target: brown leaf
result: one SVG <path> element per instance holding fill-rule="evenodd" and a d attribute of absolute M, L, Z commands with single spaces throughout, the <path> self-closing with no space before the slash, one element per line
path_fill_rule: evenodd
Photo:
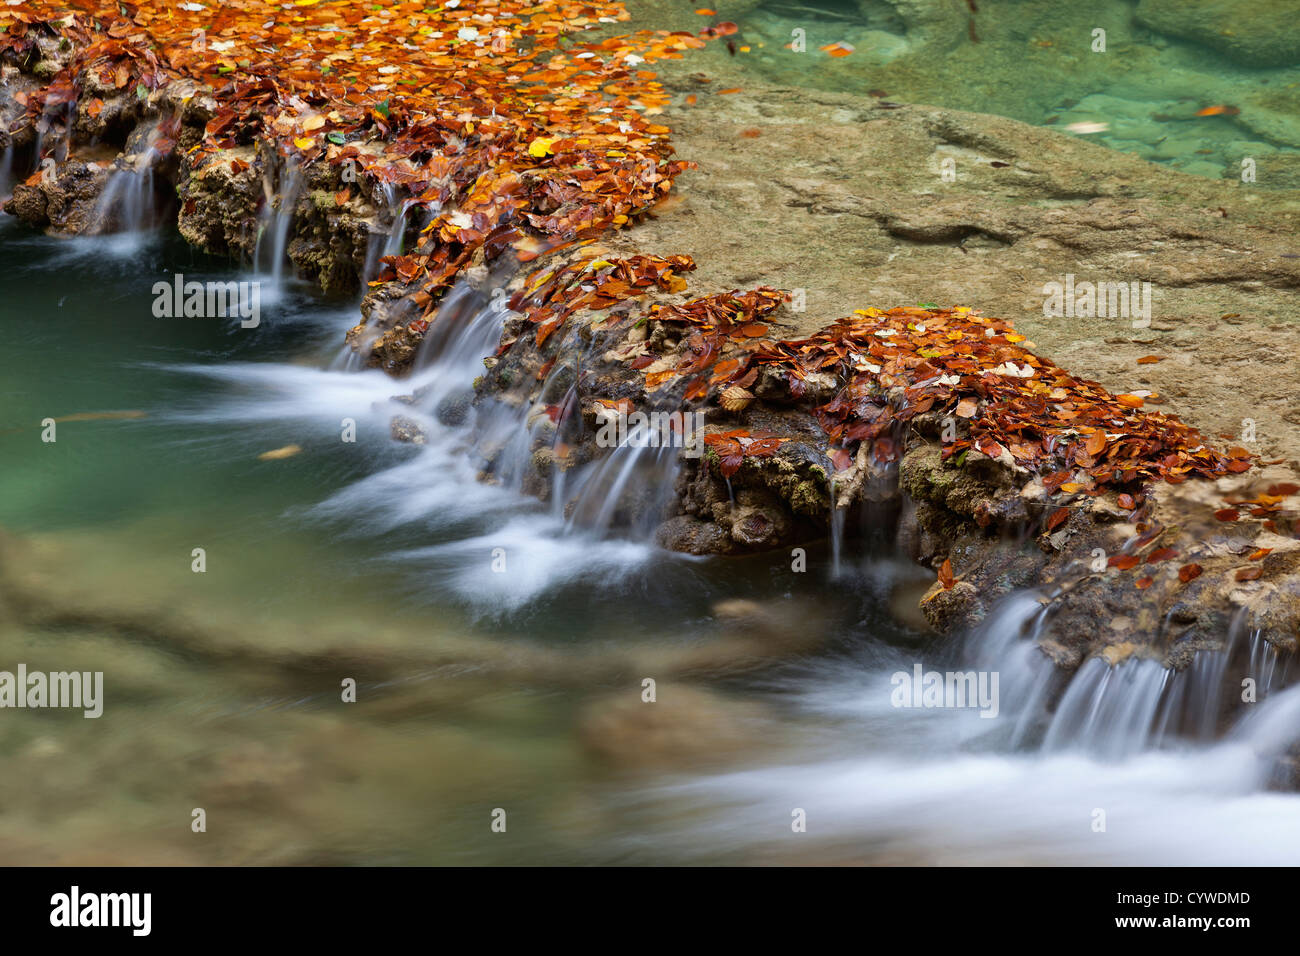
<path fill-rule="evenodd" d="M 720 403 L 724 409 L 730 412 L 737 412 L 742 411 L 750 405 L 754 399 L 754 395 L 744 388 L 733 385 L 722 392 L 720 396 Z"/>

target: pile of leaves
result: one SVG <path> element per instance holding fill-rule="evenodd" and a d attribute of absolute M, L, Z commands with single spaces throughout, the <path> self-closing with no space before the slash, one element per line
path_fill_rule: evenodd
<path fill-rule="evenodd" d="M 1144 396 L 1110 393 L 1098 383 L 1078 378 L 1019 344 L 1026 340 L 1007 321 L 983 316 L 966 307 L 943 309 L 917 307 L 861 310 L 808 340 L 784 343 L 760 360 L 785 364 L 793 382 L 813 370 L 833 370 L 848 383 L 832 401 L 817 410 L 823 427 L 835 441 L 878 441 L 890 421 L 904 422 L 931 409 L 967 422 L 966 434 L 946 443 L 945 455 L 961 454 L 972 448 L 992 458 L 1009 457 L 1014 464 L 1040 476 L 1048 492 L 1099 494 L 1107 486 L 1121 487 L 1159 479 L 1175 484 L 1195 475 L 1209 478 L 1248 470 L 1251 454 L 1243 447 L 1221 452 L 1209 446 L 1200 432 L 1171 415 L 1143 410 Z M 887 459 L 896 453 L 891 439 L 880 456 Z"/>
<path fill-rule="evenodd" d="M 578 34 L 628 17 L 620 4 L 606 0 L 444 0 L 436 6 L 408 0 L 298 0 L 271 5 L 261 0 L 188 0 L 175 4 L 83 0 L 41 4 L 11 0 L 0 9 L 0 53 L 27 63 L 39 55 L 38 36 L 56 34 L 76 50 L 67 67 L 25 101 L 24 122 L 38 123 L 90 94 L 88 113 L 104 107 L 96 93 L 116 91 L 141 98 L 180 77 L 211 87 L 219 107 L 187 159 L 198 170 L 231 147 L 269 141 L 289 165 L 354 162 L 373 181 L 400 189 L 431 218 L 416 252 L 388 259 L 388 277 L 407 283 L 424 316 L 476 255 L 490 258 L 510 247 L 524 261 L 625 225 L 662 198 L 686 163 L 672 160 L 667 128 L 653 122 L 668 97 L 643 63 L 704 45 L 694 34 L 647 31 L 581 43 Z M 1251 466 L 1246 449 L 1214 450 L 1197 431 L 1170 415 L 1144 412 L 1140 395 L 1115 395 L 1030 353 L 1010 324 L 963 308 L 863 309 L 807 339 L 774 341 L 764 320 L 783 302 L 784 293 L 765 287 L 652 307 L 652 318 L 686 326 L 685 351 L 671 358 L 642 354 L 631 360 L 650 392 L 683 380 L 686 401 L 716 400 L 737 412 L 754 398 L 749 389 L 764 370 L 782 380 L 796 400 L 806 395 L 812 375 L 838 383 L 836 397 L 815 410 L 824 430 L 839 447 L 835 464 L 846 467 L 854 446 L 867 441 L 877 461 L 896 458 L 898 425 L 932 409 L 967 423 L 945 446 L 946 456 L 977 452 L 1010 461 L 1040 476 L 1049 492 L 1099 494 L 1103 488 L 1242 472 Z M 527 311 L 540 346 L 578 309 L 601 309 L 650 291 L 680 292 L 690 257 L 637 256 L 618 260 L 587 258 L 536 276 L 511 305 Z M 768 454 L 770 439 L 738 433 L 718 440 L 728 462 L 749 448 Z"/>
<path fill-rule="evenodd" d="M 219 107 L 188 159 L 197 171 L 233 146 L 269 141 L 289 165 L 354 162 L 373 181 L 400 187 L 432 216 L 418 257 L 404 257 L 387 276 L 417 283 L 427 311 L 477 253 L 494 254 L 513 244 L 528 256 L 624 225 L 662 198 L 686 163 L 672 160 L 667 128 L 652 121 L 669 99 L 652 73 L 638 67 L 704 45 L 694 34 L 645 31 L 584 43 L 575 39 L 584 32 L 629 19 L 621 4 L 604 0 L 448 0 L 432 3 L 403 0 L 294 0 L 274 4 L 258 0 L 187 0 L 177 3 L 75 0 L 8 3 L 0 9 L 0 53 L 20 62 L 39 60 L 38 36 L 54 33 L 76 50 L 68 66 L 26 101 L 25 123 L 35 123 L 82 97 L 108 90 L 143 98 L 182 76 L 211 87 Z M 103 106 L 96 96 L 86 109 Z"/>
<path fill-rule="evenodd" d="M 694 270 L 696 265 L 690 256 L 682 255 L 667 257 L 637 255 L 627 258 L 606 259 L 595 257 L 583 257 L 554 269 L 538 270 L 529 276 L 523 289 L 510 299 L 509 308 L 524 313 L 535 328 L 536 343 L 539 347 L 577 311 L 607 309 L 619 303 L 645 294 L 652 289 L 675 293 L 685 290 L 686 282 L 681 273 Z"/>
<path fill-rule="evenodd" d="M 807 339 L 773 341 L 760 320 L 781 305 L 782 293 L 762 288 L 743 294 L 732 292 L 696 299 L 681 306 L 652 308 L 653 317 L 691 325 L 685 357 L 672 361 L 644 355 L 635 361 L 645 370 L 645 387 L 650 392 L 681 376 L 691 376 L 685 397 L 705 400 L 712 392 L 728 410 L 743 408 L 753 396 L 747 390 L 764 369 L 783 381 L 794 399 L 806 395 L 812 376 L 829 376 L 838 386 L 834 399 L 814 409 L 821 427 L 838 447 L 833 461 L 840 470 L 850 466 L 858 443 L 867 442 L 877 463 L 897 460 L 899 427 L 919 415 L 935 411 L 959 427 L 945 428 L 944 457 L 963 457 L 971 448 L 991 458 L 1002 459 L 1038 476 L 1047 491 L 1096 495 L 1108 488 L 1137 487 L 1157 478 L 1175 484 L 1194 476 L 1212 478 L 1249 470 L 1251 453 L 1237 446 L 1222 452 L 1208 445 L 1200 432 L 1171 415 L 1144 410 L 1144 396 L 1110 393 L 1099 384 L 1076 377 L 1021 345 L 1026 340 L 1005 320 L 986 317 L 967 307 L 944 309 L 921 307 L 859 310 Z"/>

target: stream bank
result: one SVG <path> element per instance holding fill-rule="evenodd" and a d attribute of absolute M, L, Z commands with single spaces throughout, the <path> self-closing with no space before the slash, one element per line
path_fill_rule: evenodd
<path fill-rule="evenodd" d="M 640 321 L 649 306 L 677 307 L 716 290 L 804 290 L 801 312 L 783 298 L 760 316 L 780 341 L 800 341 L 864 306 L 963 303 L 1009 318 L 1045 354 L 1119 394 L 1152 391 L 1150 404 L 1202 426 L 1218 446 L 1241 444 L 1269 464 L 1236 477 L 1156 486 L 1139 505 L 1123 507 L 1118 495 L 1059 497 L 1014 462 L 974 451 L 959 470 L 943 459 L 942 420 L 917 420 L 898 435 L 898 456 L 881 467 L 854 452 L 842 468 L 813 411 L 836 396 L 837 380 L 816 381 L 802 397 L 755 385 L 754 400 L 732 412 L 705 401 L 711 432 L 773 432 L 782 448 L 724 476 L 715 458 L 684 462 L 668 521 L 602 503 L 588 517 L 607 530 L 648 523 L 667 547 L 707 554 L 794 549 L 844 529 L 841 546 L 862 527 L 897 529 L 914 556 L 937 573 L 949 561 L 954 585 L 932 588 L 922 606 L 931 625 L 955 632 L 987 622 L 994 602 L 1025 586 L 1048 585 L 1037 643 L 1064 670 L 1135 657 L 1187 671 L 1200 652 L 1293 654 L 1297 629 L 1291 493 L 1296 442 L 1283 373 L 1259 356 L 1293 355 L 1294 326 L 1285 306 L 1298 276 L 1288 237 L 1295 228 L 1296 196 L 1197 179 L 1011 120 L 775 86 L 710 97 L 698 75 L 665 72 L 673 104 L 665 115 L 679 153 L 699 164 L 636 226 L 514 270 L 507 259 L 471 259 L 436 313 L 406 281 L 391 280 L 367 297 L 366 320 L 351 333 L 357 363 L 413 375 L 440 355 L 438 326 L 484 317 L 489 365 L 474 391 L 436 409 L 448 423 L 469 408 L 511 407 L 498 448 L 480 448 L 481 476 L 562 504 L 554 482 L 573 466 L 598 464 L 604 451 L 594 442 L 603 408 L 647 407 L 646 368 L 628 368 L 652 343 L 659 357 L 685 345 L 667 322 Z M 201 179 L 177 164 L 151 166 L 154 185 L 175 184 L 181 233 L 202 247 L 255 260 L 261 247 L 331 291 L 356 288 L 369 277 L 376 243 L 414 241 L 423 222 L 405 219 L 401 191 L 370 180 L 344 182 L 342 164 L 294 171 L 274 149 L 238 146 L 208 157 Z M 521 291 L 528 268 L 631 259 L 650 251 L 669 256 L 651 295 L 577 313 L 544 344 L 501 300 Z M 123 158 L 152 155 L 159 136 L 176 139 L 182 157 L 220 110 L 203 90 L 168 84 L 143 99 L 131 93 L 105 97 L 88 139 L 123 138 Z M 115 227 L 94 221 L 109 171 L 81 154 L 75 140 L 52 178 L 17 188 L 11 210 L 33 225 L 73 232 Z M 1150 327 L 1136 331 L 1126 317 L 1051 319 L 1041 316 L 1045 284 L 1068 275 L 1153 283 L 1156 295 Z M 1150 562 L 1151 575 L 1120 567 L 1090 568 L 1098 547 L 1106 560 L 1132 558 L 1145 569 L 1153 552 L 1170 547 L 1179 558 Z M 397 435 L 418 443 L 425 425 L 414 418 Z M 1187 582 L 1176 572 L 1193 562 L 1202 572 Z M 1244 419 L 1255 422 L 1253 443 L 1240 436 Z M 1213 517 L 1225 508 L 1242 512 L 1232 523 Z M 660 411 L 683 407 L 670 389 Z M 1163 361 L 1138 367 L 1136 359 L 1153 352 Z M 689 252 L 693 269 L 670 259 Z"/>

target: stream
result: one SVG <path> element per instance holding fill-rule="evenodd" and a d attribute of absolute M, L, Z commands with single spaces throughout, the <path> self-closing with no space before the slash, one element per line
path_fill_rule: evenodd
<path fill-rule="evenodd" d="M 978 632 L 947 639 L 926 632 L 911 609 L 930 580 L 873 528 L 806 551 L 806 571 L 786 552 L 743 559 L 691 558 L 657 550 L 650 535 L 678 464 L 665 449 L 625 447 L 565 478 L 554 503 L 538 502 L 521 491 L 531 410 L 470 403 L 472 381 L 495 346 L 505 314 L 464 287 L 453 291 L 457 320 L 443 336 L 429 335 L 409 381 L 357 368 L 339 348 L 357 302 L 325 299 L 286 276 L 280 222 L 254 273 L 195 252 L 166 230 L 71 240 L 34 235 L 6 221 L 0 314 L 8 325 L 0 416 L 0 527 L 8 533 L 0 576 L 11 606 L 0 605 L 0 668 L 104 671 L 104 713 L 6 710 L 0 728 L 0 860 L 9 863 L 250 863 L 263 864 L 628 863 L 1287 864 L 1300 851 L 1300 797 L 1276 788 L 1276 762 L 1300 727 L 1300 692 L 1271 648 L 1243 623 L 1226 654 L 1204 654 L 1178 676 L 1149 661 L 1087 662 L 1067 682 L 1032 643 L 1044 606 L 1033 591 L 1012 596 Z M 153 283 L 187 279 L 260 282 L 261 321 L 155 317 Z M 997 675 L 994 707 L 898 707 L 897 676 L 916 670 Z M 1259 698 L 1238 721 L 1220 718 L 1244 676 L 1257 680 Z M 479 480 L 485 450 L 500 447 L 519 465 Z M 389 423 L 397 414 L 420 426 L 423 444 L 393 442 Z M 206 832 L 190 829 L 194 808 L 205 810 Z"/>

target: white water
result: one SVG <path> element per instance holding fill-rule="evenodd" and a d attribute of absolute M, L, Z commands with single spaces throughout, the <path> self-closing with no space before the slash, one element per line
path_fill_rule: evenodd
<path fill-rule="evenodd" d="M 107 183 L 97 199 L 95 208 L 96 234 L 122 234 L 129 238 L 139 236 L 158 225 L 159 213 L 155 199 L 155 179 L 154 168 L 157 158 L 155 146 L 161 134 L 156 122 L 140 137 L 138 151 L 124 156 L 109 173 Z"/>
<path fill-rule="evenodd" d="M 1300 733 L 1300 688 L 1285 689 L 1284 667 L 1241 618 L 1226 652 L 1202 652 L 1185 672 L 1173 674 L 1154 661 L 1085 662 L 1071 678 L 1054 666 L 1036 645 L 1046 617 L 1040 593 L 1023 591 L 1004 602 L 977 633 L 917 651 L 870 640 L 846 658 L 816 658 L 771 688 L 794 743 L 735 772 L 678 777 L 614 795 L 639 833 L 657 832 L 655 847 L 683 858 L 836 862 L 1292 864 L 1300 850 L 1300 797 L 1267 790 L 1278 756 Z M 627 446 L 565 475 L 548 504 L 522 494 L 523 475 L 550 420 L 537 407 L 469 403 L 472 382 L 495 347 L 506 313 L 467 283 L 453 289 L 434 321 L 410 379 L 398 383 L 379 372 L 261 363 L 192 366 L 183 370 L 223 382 L 226 395 L 213 407 L 177 410 L 172 416 L 196 426 L 249 424 L 247 453 L 289 443 L 337 448 L 344 418 L 357 421 L 356 453 L 369 463 L 369 474 L 294 519 L 331 522 L 345 535 L 419 535 L 426 543 L 394 548 L 387 560 L 434 600 L 452 597 L 483 616 L 517 612 L 569 585 L 599 586 L 637 574 L 658 554 L 647 536 L 653 521 L 623 505 L 669 491 L 677 466 L 673 450 Z M 999 715 L 987 720 L 973 710 L 896 708 L 891 704 L 891 676 L 919 662 L 929 669 L 998 671 L 1000 683 Z M 1235 684 L 1229 661 L 1245 659 L 1262 697 L 1226 735 L 1220 735 L 1221 695 Z M 425 443 L 396 447 L 387 436 L 395 413 L 419 424 Z M 543 399 L 564 408 L 568 402 L 553 369 Z M 791 811 L 807 811 L 808 833 L 791 833 Z M 328 320 L 343 328 L 354 319 L 348 311 Z M 478 480 L 491 459 L 492 482 Z"/>
<path fill-rule="evenodd" d="M 641 507 L 629 533 L 617 520 L 620 502 L 667 502 L 677 467 L 677 449 L 627 446 L 576 470 L 559 483 L 555 501 L 548 505 L 522 494 L 521 486 L 533 455 L 535 430 L 550 421 L 535 408 L 486 403 L 472 408 L 472 381 L 483 372 L 483 357 L 494 352 L 507 312 L 465 282 L 450 291 L 429 331 L 410 378 L 398 382 L 378 370 L 358 371 L 338 359 L 328 368 L 258 362 L 178 367 L 177 371 L 220 381 L 226 390 L 215 407 L 174 409 L 165 419 L 194 425 L 250 425 L 244 455 L 287 444 L 348 448 L 376 466 L 372 473 L 297 517 L 303 520 L 324 520 L 338 525 L 345 534 L 380 536 L 398 529 L 423 529 L 430 545 L 393 551 L 391 559 L 431 594 L 451 593 L 483 614 L 515 610 L 561 585 L 587 576 L 631 573 L 658 553 L 648 538 L 658 518 L 653 507 Z M 421 444 L 395 445 L 388 437 L 394 415 L 417 423 L 426 440 Z M 356 421 L 356 445 L 340 444 L 346 420 Z M 356 319 L 350 309 L 328 320 L 341 330 Z M 493 457 L 493 481 L 481 481 L 477 472 Z"/>
<path fill-rule="evenodd" d="M 261 219 L 254 250 L 254 266 L 270 284 L 269 292 L 271 301 L 278 301 L 283 292 L 285 283 L 285 266 L 289 264 L 288 245 L 291 237 L 295 208 L 304 183 L 302 171 L 296 164 L 287 162 L 280 171 L 278 183 L 264 182 L 265 203 L 260 214 Z M 263 291 L 264 302 L 267 298 L 267 291 Z"/>
<path fill-rule="evenodd" d="M 412 198 L 397 199 L 395 186 L 385 182 L 380 188 L 391 219 L 386 232 L 371 235 L 362 276 L 363 289 L 379 273 L 379 262 L 382 257 L 403 255 L 404 243 L 411 211 L 420 209 L 420 204 Z M 432 214 L 436 216 L 442 205 L 435 203 L 431 208 Z"/>
<path fill-rule="evenodd" d="M 851 659 L 816 663 L 780 685 L 787 727 L 799 728 L 786 761 L 727 773 L 678 778 L 640 791 L 626 806 L 641 827 L 668 826 L 669 851 L 702 861 L 728 854 L 745 861 L 868 862 L 964 864 L 1294 865 L 1300 857 L 1300 795 L 1269 790 L 1279 757 L 1300 737 L 1300 686 L 1276 693 L 1254 705 L 1224 738 L 1207 742 L 1173 741 L 1167 691 L 1171 684 L 1196 678 L 1166 671 L 1155 662 L 1129 662 L 1113 669 L 1096 660 L 1081 667 L 1059 705 L 1042 748 L 1007 746 L 1024 735 L 1027 714 L 1043 706 L 1046 683 L 1059 677 L 1031 641 L 1042 619 L 1036 595 L 1023 594 L 1006 601 L 990 625 L 963 643 L 955 661 L 922 657 L 928 670 L 997 665 L 1001 670 L 1002 712 L 991 720 L 972 710 L 895 708 L 891 703 L 891 674 L 911 671 L 917 655 L 894 648 L 864 648 Z M 798 835 L 791 830 L 792 811 L 805 810 L 808 831 Z M 684 831 L 664 823 L 690 815 L 697 823 Z"/>

